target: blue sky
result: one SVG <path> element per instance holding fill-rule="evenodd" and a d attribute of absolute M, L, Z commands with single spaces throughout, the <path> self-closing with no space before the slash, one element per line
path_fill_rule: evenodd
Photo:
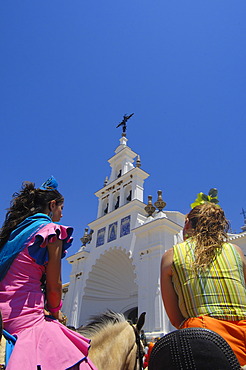
<path fill-rule="evenodd" d="M 206 1 L 194 0 L 142 0 L 106 1 L 56 0 L 12 0 L 0 2 L 0 97 L 1 151 L 0 215 L 2 222 L 12 194 L 20 188 L 22 181 L 34 181 L 38 186 L 52 174 L 56 177 L 65 199 L 63 223 L 75 227 L 74 244 L 69 253 L 75 253 L 81 245 L 80 239 L 88 223 L 95 219 L 97 212 L 97 200 L 94 193 L 103 186 L 105 176 L 110 175 L 109 159 L 118 145 L 121 131 L 115 128 L 125 113 L 135 113 L 129 122 L 127 131 L 128 143 L 133 150 L 141 155 L 142 168 L 152 175 L 145 181 L 145 203 L 149 194 L 156 198 L 157 190 L 162 190 L 167 210 L 177 210 L 186 213 L 199 190 L 207 193 L 211 187 L 218 187 L 220 203 L 231 223 L 232 230 L 238 232 L 243 224 L 242 208 L 246 208 L 245 187 L 246 57 L 246 0 L 210 0 Z M 63 262 L 63 281 L 69 280 L 70 266 Z"/>

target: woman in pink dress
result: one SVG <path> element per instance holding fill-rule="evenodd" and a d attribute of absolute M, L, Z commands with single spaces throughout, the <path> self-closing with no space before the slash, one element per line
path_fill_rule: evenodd
<path fill-rule="evenodd" d="M 62 305 L 61 260 L 65 255 L 67 249 L 72 243 L 72 228 L 56 224 L 62 216 L 62 212 L 64 199 L 58 191 L 56 180 L 52 177 L 36 190 L 34 183 L 24 183 L 21 192 L 15 193 L 0 234 L 0 309 L 3 319 L 4 329 L 18 338 L 7 366 L 8 370 L 23 369 L 28 370 L 53 370 L 78 369 L 82 370 L 96 369 L 87 356 L 90 345 L 90 340 L 69 329 L 61 323 L 63 316 L 60 310 Z M 42 289 L 42 282 L 45 275 L 45 295 Z M 45 316 L 44 308 L 49 312 L 51 317 Z"/>

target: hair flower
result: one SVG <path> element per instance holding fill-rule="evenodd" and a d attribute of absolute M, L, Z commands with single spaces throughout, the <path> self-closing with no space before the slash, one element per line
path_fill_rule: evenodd
<path fill-rule="evenodd" d="M 57 190 L 58 184 L 55 178 L 53 177 L 55 176 L 52 176 L 42 184 L 39 189 L 44 190 Z"/>
<path fill-rule="evenodd" d="M 206 203 L 213 203 L 220 207 L 218 204 L 219 203 L 218 196 L 218 190 L 215 188 L 211 188 L 209 191 L 208 195 L 207 195 L 202 192 L 198 193 L 197 196 L 197 197 L 194 202 L 190 205 L 192 209 L 197 206 Z"/>

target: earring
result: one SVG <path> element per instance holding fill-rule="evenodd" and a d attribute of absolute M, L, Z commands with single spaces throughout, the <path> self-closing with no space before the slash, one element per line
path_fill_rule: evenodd
<path fill-rule="evenodd" d="M 53 214 L 53 212 L 51 210 L 48 215 L 52 220 Z"/>

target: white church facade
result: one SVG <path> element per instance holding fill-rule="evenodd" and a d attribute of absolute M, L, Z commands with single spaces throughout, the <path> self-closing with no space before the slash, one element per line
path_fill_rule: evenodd
<path fill-rule="evenodd" d="M 161 191 L 158 191 L 157 201 L 152 204 L 152 197 L 148 197 L 148 204 L 143 203 L 144 191 L 144 181 L 148 178 L 149 174 L 142 170 L 139 156 L 127 145 L 127 138 L 123 133 L 114 155 L 108 161 L 111 167 L 110 178 L 105 180 L 104 187 L 95 193 L 98 199 L 98 209 L 97 218 L 88 225 L 91 232 L 86 232 L 82 240 L 83 244 L 78 251 L 67 259 L 72 267 L 69 284 L 64 285 L 64 295 L 63 312 L 68 316 L 68 324 L 76 328 L 86 323 L 91 316 L 103 312 L 108 309 L 123 313 L 134 321 L 142 312 L 146 312 L 146 317 L 144 329 L 147 336 L 159 337 L 174 329 L 170 323 L 163 306 L 160 290 L 160 263 L 162 255 L 175 244 L 182 241 L 182 230 L 184 223 L 185 215 L 177 211 L 165 211 L 165 203 L 162 199 Z M 231 235 L 232 242 L 239 245 L 246 252 L 246 231 L 239 234 Z"/>

